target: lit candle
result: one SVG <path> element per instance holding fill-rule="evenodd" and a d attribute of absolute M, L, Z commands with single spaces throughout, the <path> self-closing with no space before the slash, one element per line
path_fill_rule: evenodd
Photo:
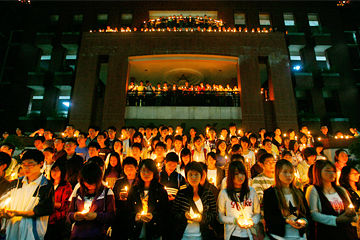
<path fill-rule="evenodd" d="M 338 139 L 337 135 L 336 137 L 335 135 L 335 139 Z"/>
<path fill-rule="evenodd" d="M 282 135 L 285 137 L 288 135 L 284 134 Z"/>
<path fill-rule="evenodd" d="M 3 204 L 5 208 L 10 202 L 11 200 L 11 197 L 8 197 L 4 202 Z"/>
<path fill-rule="evenodd" d="M 351 202 L 350 205 L 347 207 L 352 210 L 354 209 L 354 206 Z"/>
<path fill-rule="evenodd" d="M 321 137 L 318 137 L 318 141 L 321 141 Z"/>
<path fill-rule="evenodd" d="M 92 203 L 91 201 L 85 201 L 84 204 L 84 208 L 82 212 L 80 213 L 84 214 L 88 213 L 90 210 Z"/>
<path fill-rule="evenodd" d="M 244 217 L 239 217 L 237 221 L 240 227 L 247 228 L 252 227 L 254 224 L 251 218 L 248 219 Z"/>
<path fill-rule="evenodd" d="M 305 225 L 307 223 L 306 220 L 302 219 L 299 219 L 295 222 L 298 223 L 300 225 Z"/>
<path fill-rule="evenodd" d="M 126 193 L 128 190 L 128 186 L 124 186 L 126 187 L 124 189 Z"/>

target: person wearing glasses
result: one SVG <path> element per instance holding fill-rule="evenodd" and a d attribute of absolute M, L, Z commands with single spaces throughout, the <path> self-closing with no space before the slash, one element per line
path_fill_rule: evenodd
<path fill-rule="evenodd" d="M 52 214 L 54 207 L 54 191 L 52 183 L 40 172 L 44 161 L 44 156 L 42 152 L 38 150 L 31 149 L 26 151 L 23 155 L 21 161 L 21 166 L 25 176 L 17 179 L 12 182 L 8 192 L 3 195 L 0 200 L 0 216 L 9 219 L 6 223 L 6 239 L 15 239 L 24 240 L 43 239 L 47 230 L 49 215 Z"/>

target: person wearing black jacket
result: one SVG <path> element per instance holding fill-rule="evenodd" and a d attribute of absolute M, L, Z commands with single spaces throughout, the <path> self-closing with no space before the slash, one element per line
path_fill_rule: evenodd
<path fill-rule="evenodd" d="M 203 240 L 215 238 L 214 232 L 210 226 L 217 219 L 216 201 L 212 192 L 207 188 L 201 187 L 200 182 L 203 174 L 203 170 L 199 162 L 191 162 L 186 167 L 186 174 L 189 185 L 186 189 L 180 190 L 176 196 L 173 210 L 175 221 L 175 228 L 174 239 L 203 239 Z"/>
<path fill-rule="evenodd" d="M 129 232 L 128 229 L 129 228 L 130 206 L 128 201 L 128 194 L 134 183 L 135 183 L 137 167 L 138 167 L 136 159 L 132 157 L 126 157 L 123 162 L 124 172 L 125 176 L 123 176 L 116 180 L 113 190 L 115 197 L 116 213 L 116 217 L 112 225 L 112 239 L 128 239 Z"/>
<path fill-rule="evenodd" d="M 311 220 L 310 210 L 304 195 L 301 190 L 297 189 L 294 184 L 294 166 L 288 161 L 283 159 L 276 162 L 275 175 L 275 186 L 273 186 L 264 191 L 264 196 L 263 200 L 264 208 L 264 217 L 268 234 L 271 240 L 280 238 L 289 239 L 295 238 L 300 240 L 303 239 L 307 239 L 305 233 Z"/>
<path fill-rule="evenodd" d="M 65 144 L 65 148 L 66 154 L 57 160 L 57 161 L 61 161 L 65 166 L 66 170 L 66 181 L 67 181 L 71 184 L 73 189 L 75 189 L 74 188 L 78 181 L 78 177 L 81 167 L 82 169 L 83 163 L 83 158 L 75 153 L 76 145 L 77 147 L 77 142 L 73 139 L 67 139 Z"/>
<path fill-rule="evenodd" d="M 151 159 L 146 159 L 140 162 L 139 168 L 140 170 L 136 183 L 130 191 L 128 197 L 128 202 L 130 206 L 130 215 L 129 222 L 130 220 L 129 239 L 169 239 L 168 237 L 169 209 L 169 205 L 167 193 L 164 188 L 159 182 L 159 174 L 155 162 Z"/>

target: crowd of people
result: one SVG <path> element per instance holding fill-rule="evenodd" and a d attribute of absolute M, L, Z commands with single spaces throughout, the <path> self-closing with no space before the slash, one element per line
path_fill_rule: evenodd
<path fill-rule="evenodd" d="M 217 20 L 213 18 L 206 16 L 202 17 L 196 16 L 197 17 L 188 16 L 184 17 L 183 15 L 175 16 L 164 17 L 160 17 L 155 19 L 149 19 L 148 21 L 144 21 L 142 28 L 181 28 L 210 28 L 208 27 L 216 28 L 220 28 L 224 26 L 224 24 L 222 20 Z"/>
<path fill-rule="evenodd" d="M 145 82 L 141 81 L 137 84 L 132 80 L 128 86 L 127 99 L 127 105 L 134 106 L 162 106 L 166 105 L 183 106 L 239 106 L 240 102 L 238 86 L 230 87 L 229 83 L 225 87 L 220 84 L 219 85 L 215 84 L 211 85 L 202 82 L 198 85 L 190 85 L 188 81 L 184 81 L 184 85 L 179 85 L 175 84 L 169 85 L 165 82 L 162 84 L 158 83 L 155 87 L 148 81 Z"/>
<path fill-rule="evenodd" d="M 70 124 L 58 137 L 50 130 L 40 129 L 32 133 L 34 146 L 21 152 L 17 161 L 14 157 L 15 146 L 5 140 L 0 149 L 0 216 L 3 220 L 1 235 L 6 239 L 227 239 L 298 239 L 342 239 L 351 240 L 358 239 L 358 214 L 360 203 L 360 194 L 358 189 L 359 173 L 356 161 L 349 161 L 348 152 L 344 149 L 336 150 L 334 159 L 330 159 L 323 153 L 331 137 L 326 126 L 322 126 L 320 136 L 312 136 L 307 127 L 303 126 L 298 134 L 293 128 L 284 133 L 277 127 L 272 133 L 260 128 L 258 133 L 244 131 L 232 124 L 228 127 L 217 132 L 214 127 L 208 126 L 203 133 L 192 127 L 187 135 L 181 125 L 174 128 L 166 126 L 117 129 L 113 126 L 103 131 L 91 125 L 86 132 L 79 132 Z M 352 129 L 355 138 L 359 135 L 357 129 Z M 19 128 L 17 134 L 22 134 Z"/>

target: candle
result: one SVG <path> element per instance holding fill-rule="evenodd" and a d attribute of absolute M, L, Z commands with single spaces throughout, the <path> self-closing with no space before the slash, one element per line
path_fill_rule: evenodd
<path fill-rule="evenodd" d="M 3 204 L 5 208 L 9 203 L 10 203 L 11 199 L 9 196 L 7 199 L 6 198 Z"/>
<path fill-rule="evenodd" d="M 352 210 L 354 209 L 354 205 L 352 203 L 347 207 Z"/>
<path fill-rule="evenodd" d="M 295 222 L 298 223 L 300 225 L 305 225 L 307 223 L 306 220 L 302 219 L 299 219 Z"/>
<path fill-rule="evenodd" d="M 321 141 L 321 137 L 318 137 L 318 141 Z"/>
<path fill-rule="evenodd" d="M 128 190 L 128 186 L 124 186 L 126 187 L 124 189 L 126 193 Z"/>
<path fill-rule="evenodd" d="M 288 135 L 284 134 L 282 135 L 285 137 Z"/>
<path fill-rule="evenodd" d="M 338 139 L 337 135 L 336 137 L 335 135 L 335 139 Z"/>
<path fill-rule="evenodd" d="M 92 203 L 91 201 L 85 201 L 84 204 L 84 208 L 82 212 L 80 213 L 84 214 L 88 213 L 90 210 Z"/>
<path fill-rule="evenodd" d="M 247 219 L 243 217 L 239 217 L 237 221 L 240 227 L 247 228 L 249 228 L 253 226 L 254 224 L 251 218 Z"/>

